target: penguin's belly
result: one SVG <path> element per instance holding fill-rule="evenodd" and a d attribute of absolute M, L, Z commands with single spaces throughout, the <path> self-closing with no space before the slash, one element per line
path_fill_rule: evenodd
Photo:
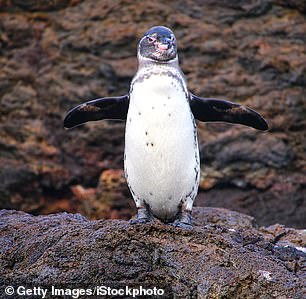
<path fill-rule="evenodd" d="M 125 142 L 125 174 L 130 188 L 137 205 L 137 200 L 142 201 L 149 205 L 152 212 L 155 216 L 165 221 L 171 221 L 179 211 L 180 204 L 188 197 L 195 197 L 198 186 L 199 163 L 198 158 L 198 147 L 194 121 L 186 96 L 180 84 L 169 77 L 161 78 L 156 78 L 156 85 L 152 79 L 134 86 L 130 96 L 130 105 L 127 118 Z"/>

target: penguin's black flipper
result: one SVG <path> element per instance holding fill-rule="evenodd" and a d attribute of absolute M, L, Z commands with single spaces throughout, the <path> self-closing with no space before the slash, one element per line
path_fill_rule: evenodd
<path fill-rule="evenodd" d="M 68 112 L 64 120 L 64 128 L 72 128 L 79 125 L 83 124 L 89 121 L 96 121 L 106 119 L 126 120 L 129 104 L 129 98 L 128 94 L 123 96 L 115 97 L 100 98 L 86 102 L 77 106 Z"/>
<path fill-rule="evenodd" d="M 260 114 L 253 110 L 245 106 L 234 103 L 228 101 L 211 98 L 201 98 L 190 93 L 189 97 L 189 101 L 192 112 L 195 118 L 200 121 L 207 122 L 216 122 L 220 121 L 225 122 L 241 124 L 260 130 L 268 130 L 268 125 L 264 118 Z"/>

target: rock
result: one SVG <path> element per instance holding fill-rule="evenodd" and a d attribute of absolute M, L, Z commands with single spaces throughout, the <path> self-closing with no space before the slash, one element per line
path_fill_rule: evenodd
<path fill-rule="evenodd" d="M 92 219 L 122 219 L 127 220 L 131 218 L 136 212 L 136 208 L 134 202 L 131 198 L 128 198 L 129 194 L 126 185 L 126 180 L 122 169 L 110 169 L 105 171 L 101 174 L 97 188 L 96 187 L 94 196 L 90 196 L 84 199 L 84 206 L 86 214 Z"/>
<path fill-rule="evenodd" d="M 8 1 L 4 1 L 2 9 L 8 10 L 20 10 L 18 9 L 29 11 L 49 11 L 62 9 L 74 3 L 78 2 L 78 0 L 72 0 L 74 1 L 68 0 L 54 0 L 50 1 L 50 0 L 46 1 L 36 0 L 23 1 L 19 0 L 6 0 Z"/>
<path fill-rule="evenodd" d="M 102 0 L 47 0 L 0 0 L 0 170 L 4 183 L 0 187 L 0 208 L 19 209 L 35 214 L 47 214 L 66 210 L 80 213 L 93 218 L 126 218 L 135 211 L 127 186 L 122 183 L 119 194 L 113 189 L 97 196 L 88 195 L 85 200 L 72 190 L 76 186 L 100 194 L 99 179 L 104 172 L 123 168 L 124 123 L 108 121 L 90 124 L 68 131 L 64 131 L 62 122 L 66 112 L 74 106 L 86 100 L 109 95 L 121 95 L 127 93 L 131 79 L 136 70 L 136 44 L 141 35 L 151 26 L 159 24 L 171 27 L 177 36 L 180 61 L 191 91 L 201 96 L 222 98 L 247 105 L 259 111 L 268 120 L 270 132 L 262 133 L 245 127 L 218 123 L 198 124 L 202 164 L 201 190 L 196 205 L 226 207 L 254 216 L 260 225 L 284 224 L 301 228 L 306 226 L 305 183 L 306 106 L 305 93 L 305 0 L 195 1 L 180 1 L 174 4 L 159 0 L 143 2 Z M 101 197 L 114 199 L 109 212 L 101 208 Z M 122 214 L 116 204 L 120 202 L 125 204 Z"/>
<path fill-rule="evenodd" d="M 296 8 L 297 9 L 303 13 L 305 13 L 306 11 L 306 3 L 304 1 L 300 0 L 291 0 L 287 1 L 281 0 L 276 0 L 275 2 L 278 4 L 282 5 L 286 7 L 292 8 Z"/>
<path fill-rule="evenodd" d="M 300 250 L 305 244 L 305 232 L 292 229 L 274 227 L 257 229 L 251 217 L 223 209 L 201 208 L 195 210 L 196 224 L 192 232 L 159 223 L 147 225 L 130 225 L 124 220 L 104 220 L 90 221 L 78 214 L 63 213 L 37 217 L 18 211 L 0 210 L 0 282 L 1 290 L 9 284 L 15 286 L 23 284 L 36 286 L 93 287 L 97 285 L 145 287 L 149 288 L 157 287 L 165 290 L 165 298 L 303 298 L 305 267 L 306 253 Z M 293 244 L 282 246 L 287 233 L 295 235 Z"/>

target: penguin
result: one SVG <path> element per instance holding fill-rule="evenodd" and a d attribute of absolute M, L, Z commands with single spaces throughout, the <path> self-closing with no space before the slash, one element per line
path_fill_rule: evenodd
<path fill-rule="evenodd" d="M 162 26 L 155 26 L 148 30 L 139 41 L 137 49 L 138 69 L 130 85 L 129 93 L 122 96 L 101 98 L 89 101 L 79 105 L 68 112 L 64 120 L 64 128 L 71 128 L 90 121 L 96 121 L 106 119 L 126 120 L 124 162 L 124 171 L 128 186 L 135 202 L 137 209 L 137 218 L 130 221 L 131 224 L 144 223 L 150 223 L 156 218 L 177 227 L 188 229 L 192 229 L 192 207 L 198 191 L 200 176 L 200 163 L 196 124 L 194 119 L 204 122 L 224 122 L 240 124 L 264 131 L 268 129 L 268 125 L 264 118 L 257 112 L 245 106 L 227 101 L 213 98 L 202 98 L 191 93 L 188 89 L 186 80 L 179 64 L 175 34 L 169 28 Z"/>

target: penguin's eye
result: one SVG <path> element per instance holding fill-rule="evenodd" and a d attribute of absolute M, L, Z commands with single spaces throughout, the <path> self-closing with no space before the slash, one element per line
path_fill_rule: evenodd
<path fill-rule="evenodd" d="M 156 38 L 149 36 L 147 38 L 150 43 L 154 43 L 152 42 L 156 41 Z"/>

